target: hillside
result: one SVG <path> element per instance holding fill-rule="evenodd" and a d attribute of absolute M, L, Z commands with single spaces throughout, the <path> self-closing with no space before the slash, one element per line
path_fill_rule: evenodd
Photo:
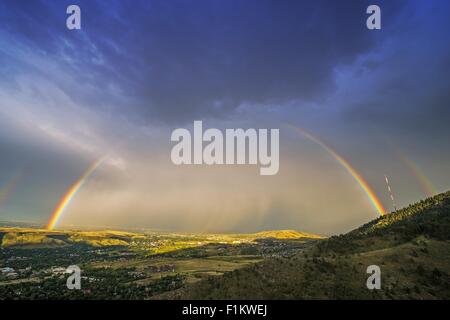
<path fill-rule="evenodd" d="M 0 227 L 0 247 L 5 248 L 47 248 L 68 246 L 76 244 L 87 244 L 95 247 L 110 246 L 128 246 L 133 239 L 142 238 L 144 235 L 132 233 L 117 231 L 50 231 L 43 229 L 26 228 L 4 227 Z"/>
<path fill-rule="evenodd" d="M 285 239 L 298 239 L 302 238 L 315 239 L 323 239 L 323 237 L 318 235 L 311 234 L 303 232 L 299 232 L 294 230 L 278 230 L 276 231 L 264 231 L 253 234 L 251 235 L 256 239 L 266 238 Z"/>
<path fill-rule="evenodd" d="M 425 200 L 372 221 L 347 234 L 330 238 L 289 258 L 279 258 L 271 259 L 226 274 L 220 278 L 211 278 L 165 295 L 159 298 L 203 299 L 450 299 L 450 191 Z M 367 290 L 366 285 L 367 275 L 366 268 L 370 265 L 377 265 L 381 268 L 382 290 Z"/>
<path fill-rule="evenodd" d="M 49 248 L 63 246 L 68 246 L 78 244 L 85 244 L 97 247 L 110 246 L 129 246 L 133 241 L 147 239 L 149 235 L 120 231 L 109 230 L 101 231 L 76 231 L 72 230 L 56 231 L 50 231 L 45 229 L 29 228 L 7 227 L 0 227 L 0 247 L 7 248 Z M 246 243 L 264 239 L 285 240 L 310 240 L 323 239 L 321 236 L 300 232 L 293 230 L 274 230 L 272 231 L 266 231 L 250 234 L 188 234 L 166 233 L 154 233 L 161 239 L 168 239 L 165 241 L 160 241 L 163 245 L 159 247 L 158 253 L 166 252 L 195 247 L 206 244 L 221 243 Z"/>

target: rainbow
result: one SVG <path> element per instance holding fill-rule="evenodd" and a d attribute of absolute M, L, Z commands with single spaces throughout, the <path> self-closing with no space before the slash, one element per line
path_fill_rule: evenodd
<path fill-rule="evenodd" d="M 47 230 L 53 230 L 59 221 L 68 205 L 88 179 L 102 164 L 105 161 L 106 157 L 103 157 L 93 163 L 84 173 L 67 191 L 60 200 L 57 205 L 52 215 L 47 224 Z"/>
<path fill-rule="evenodd" d="M 435 188 L 430 181 L 426 176 L 413 161 L 409 159 L 402 153 L 398 150 L 396 150 L 396 153 L 398 157 L 414 176 L 418 181 L 422 189 L 426 196 L 430 197 L 433 196 L 438 193 Z"/>
<path fill-rule="evenodd" d="M 350 174 L 363 190 L 369 199 L 372 205 L 380 216 L 383 216 L 387 213 L 380 201 L 377 197 L 375 193 L 369 185 L 358 171 L 350 165 L 350 163 L 329 146 L 303 129 L 292 125 L 288 125 L 291 127 L 303 135 L 303 136 L 316 143 L 329 153 L 341 166 L 345 168 L 348 173 Z"/>
<path fill-rule="evenodd" d="M 19 181 L 21 174 L 18 174 L 7 183 L 2 187 L 4 188 L 0 188 L 0 207 L 9 197 L 9 196 L 16 186 L 18 181 Z"/>
<path fill-rule="evenodd" d="M 0 189 L 0 206 L 2 206 L 6 201 L 8 199 L 12 192 L 15 188 L 22 175 L 22 173 L 18 173 L 20 174 L 15 175 L 12 179 L 1 188 Z"/>

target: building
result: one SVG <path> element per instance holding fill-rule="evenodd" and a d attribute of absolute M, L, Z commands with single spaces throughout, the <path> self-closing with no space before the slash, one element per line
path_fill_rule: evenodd
<path fill-rule="evenodd" d="M 13 268 L 7 267 L 2 267 L 4 268 L 0 268 L 0 272 L 4 274 L 13 273 L 15 270 Z"/>

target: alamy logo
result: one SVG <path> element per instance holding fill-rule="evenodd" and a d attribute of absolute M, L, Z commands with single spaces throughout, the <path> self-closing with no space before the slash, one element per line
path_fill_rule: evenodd
<path fill-rule="evenodd" d="M 191 135 L 190 131 L 184 128 L 179 128 L 173 131 L 171 137 L 171 142 L 179 142 L 172 148 L 171 157 L 172 162 L 177 165 L 186 164 L 205 164 L 209 165 L 238 164 L 254 164 L 261 164 L 260 175 L 276 175 L 279 169 L 279 129 L 270 129 L 270 143 L 268 129 L 226 129 L 224 134 L 221 130 L 214 128 L 209 128 L 203 132 L 203 126 L 202 121 L 194 121 L 193 139 Z"/>
<path fill-rule="evenodd" d="M 81 29 L 81 10 L 79 6 L 77 5 L 69 5 L 67 8 L 66 13 L 71 15 L 67 17 L 66 24 L 66 25 L 69 30 L 72 30 L 77 29 L 77 30 Z"/>
<path fill-rule="evenodd" d="M 375 30 L 373 29 L 380 30 L 381 28 L 381 10 L 379 6 L 375 5 L 371 5 L 367 8 L 366 13 L 371 15 L 367 18 L 366 25 L 369 30 Z"/>
<path fill-rule="evenodd" d="M 370 265 L 369 267 L 368 265 L 366 272 L 371 275 L 369 276 L 367 280 L 366 285 L 369 290 L 377 289 L 381 289 L 381 271 L 379 266 L 375 265 Z"/>
<path fill-rule="evenodd" d="M 76 265 L 71 265 L 66 269 L 66 273 L 71 274 L 68 278 L 66 284 L 68 289 L 72 290 L 75 289 L 81 289 L 81 272 L 80 268 Z"/>

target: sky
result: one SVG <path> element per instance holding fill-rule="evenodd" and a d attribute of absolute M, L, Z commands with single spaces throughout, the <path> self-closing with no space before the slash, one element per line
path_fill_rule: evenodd
<path fill-rule="evenodd" d="M 450 188 L 450 152 L 448 145 L 450 134 L 450 38 L 450 4 L 447 0 L 333 1 L 198 0 L 194 1 L 93 1 L 0 1 L 0 220 L 36 222 L 45 225 L 66 192 L 98 159 L 108 156 L 65 208 L 59 227 L 100 226 L 194 232 L 250 232 L 273 229 L 293 229 L 327 235 L 345 232 L 378 216 L 366 193 L 336 159 L 321 146 L 292 128 L 301 127 L 330 147 L 350 164 L 365 179 L 388 212 L 394 209 L 383 176 L 388 175 L 398 208 Z M 280 128 L 280 170 L 276 176 L 260 176 L 258 167 L 249 165 L 209 166 L 175 166 L 170 160 L 171 132 L 177 128 L 192 128 L 194 120 L 202 120 L 205 128 Z M 382 30 L 368 30 L 366 9 L 372 3 L 381 7 Z M 76 3 L 81 9 L 81 30 L 67 30 L 66 7 Z"/>

